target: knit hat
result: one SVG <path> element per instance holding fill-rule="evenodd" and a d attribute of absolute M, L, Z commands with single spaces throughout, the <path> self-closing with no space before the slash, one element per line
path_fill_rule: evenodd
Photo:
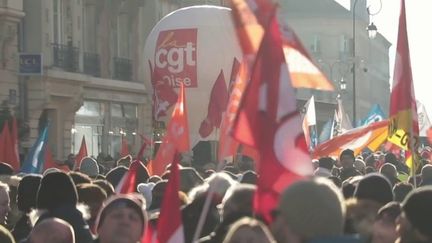
<path fill-rule="evenodd" d="M 149 183 L 142 183 L 138 184 L 137 189 L 137 190 L 145 199 L 146 203 L 146 207 L 149 208 L 152 202 L 152 190 L 155 185 L 156 184 L 151 182 Z"/>
<path fill-rule="evenodd" d="M 37 198 L 37 208 L 51 210 L 64 205 L 67 204 L 75 205 L 77 202 L 77 192 L 74 184 L 72 180 L 68 175 L 63 172 L 54 172 L 46 175 L 42 178 L 40 186 L 38 191 Z"/>
<path fill-rule="evenodd" d="M 312 178 L 314 179 L 302 180 L 297 182 L 288 187 L 282 194 L 279 202 L 278 211 L 285 220 L 292 231 L 305 240 L 321 237 L 342 235 L 344 227 L 345 207 L 342 195 L 333 183 L 327 179 L 323 178 Z"/>
<path fill-rule="evenodd" d="M 143 231 L 145 227 L 144 227 L 147 221 L 147 217 L 145 212 L 140 201 L 132 196 L 126 195 L 115 195 L 117 196 L 112 196 L 106 203 L 104 207 L 100 210 L 98 217 L 97 224 L 97 229 L 99 229 L 103 224 L 105 217 L 112 212 L 117 209 L 122 208 L 128 208 L 132 209 L 137 212 L 140 217 L 141 221 L 143 225 L 142 229 Z"/>
<path fill-rule="evenodd" d="M 426 186 L 415 190 L 410 193 L 404 201 L 402 207 L 404 212 L 406 216 L 413 226 L 417 229 L 423 234 L 429 237 L 432 237 L 432 210 L 429 209 L 432 204 L 432 186 Z"/>
<path fill-rule="evenodd" d="M 116 188 L 118 184 L 121 180 L 123 177 L 123 175 L 129 170 L 124 166 L 119 166 L 110 170 L 106 175 L 106 180 L 111 183 L 114 188 Z"/>
<path fill-rule="evenodd" d="M 25 212 L 30 212 L 31 208 L 35 208 L 36 206 L 36 199 L 38 190 L 42 177 L 39 175 L 34 174 L 30 174 L 25 176 L 20 180 L 17 191 L 17 205 L 19 210 Z"/>
<path fill-rule="evenodd" d="M 79 171 L 93 178 L 95 178 L 99 173 L 99 167 L 97 163 L 93 158 L 89 157 L 84 157 L 81 161 Z"/>
<path fill-rule="evenodd" d="M 383 205 L 389 202 L 393 201 L 393 193 L 392 189 L 391 184 L 387 178 L 380 174 L 376 173 L 372 173 L 367 175 L 360 180 L 354 193 L 354 197 L 358 199 L 366 199 L 375 201 Z"/>

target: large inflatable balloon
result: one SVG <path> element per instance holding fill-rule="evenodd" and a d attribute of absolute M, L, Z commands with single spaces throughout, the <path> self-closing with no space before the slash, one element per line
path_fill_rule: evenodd
<path fill-rule="evenodd" d="M 201 140 L 217 140 L 222 113 L 225 109 L 228 98 L 228 91 L 230 82 L 233 78 L 237 65 L 241 58 L 242 54 L 231 17 L 231 9 L 222 7 L 205 5 L 183 8 L 175 11 L 166 16 L 157 23 L 147 38 L 145 46 L 145 57 L 148 62 L 146 69 L 146 86 L 153 98 L 153 112 L 155 119 L 167 122 L 177 98 L 178 88 L 182 82 L 185 87 L 189 124 L 189 131 L 192 146 Z"/>

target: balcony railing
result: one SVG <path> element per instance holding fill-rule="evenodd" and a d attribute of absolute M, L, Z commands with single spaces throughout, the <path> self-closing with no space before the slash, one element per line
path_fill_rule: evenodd
<path fill-rule="evenodd" d="M 116 79 L 121 80 L 130 81 L 132 77 L 132 64 L 130 59 L 120 58 L 116 57 L 112 60 L 114 60 L 114 73 L 113 78 Z"/>
<path fill-rule="evenodd" d="M 83 55 L 83 72 L 86 74 L 96 77 L 100 77 L 100 59 L 98 54 L 94 53 L 90 53 L 84 52 Z"/>
<path fill-rule="evenodd" d="M 70 45 L 56 44 L 55 42 L 53 45 L 52 43 L 53 49 L 53 65 L 56 67 L 62 68 L 64 70 L 70 72 L 74 72 L 78 71 L 79 67 L 79 49 Z"/>

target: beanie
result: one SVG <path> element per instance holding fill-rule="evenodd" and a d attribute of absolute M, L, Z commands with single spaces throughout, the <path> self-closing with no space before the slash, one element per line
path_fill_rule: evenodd
<path fill-rule="evenodd" d="M 124 175 L 128 170 L 129 169 L 124 166 L 119 166 L 110 170 L 106 175 L 106 180 L 111 183 L 114 188 L 116 188 L 119 182 L 120 182 Z"/>
<path fill-rule="evenodd" d="M 44 209 L 51 210 L 66 204 L 72 205 L 76 205 L 78 197 L 76 189 L 71 177 L 63 172 L 53 172 L 45 175 L 42 179 L 38 190 L 36 203 L 38 209 Z"/>
<path fill-rule="evenodd" d="M 389 202 L 393 201 L 393 193 L 391 185 L 387 178 L 380 174 L 376 173 L 372 173 L 367 175 L 360 180 L 354 193 L 354 197 L 358 199 L 366 199 L 374 201 L 379 203 L 383 205 Z"/>
<path fill-rule="evenodd" d="M 152 202 L 152 190 L 155 185 L 156 184 L 151 182 L 149 183 L 142 183 L 138 184 L 137 189 L 137 190 L 145 199 L 146 203 L 146 207 L 149 208 Z"/>
<path fill-rule="evenodd" d="M 36 199 L 38 190 L 42 177 L 42 176 L 34 174 L 30 174 L 25 176 L 20 180 L 17 191 L 17 205 L 19 210 L 26 213 L 30 212 L 31 208 L 35 208 L 36 206 Z"/>
<path fill-rule="evenodd" d="M 142 207 L 142 203 L 138 200 L 131 196 L 125 195 L 115 195 L 117 196 L 113 196 L 109 199 L 108 200 L 105 205 L 99 212 L 97 223 L 97 229 L 99 229 L 103 224 L 105 218 L 108 214 L 117 209 L 122 208 L 128 208 L 132 209 L 136 212 L 137 212 L 141 220 L 143 227 L 142 226 L 142 231 L 144 230 L 147 219 L 146 215 Z"/>
<path fill-rule="evenodd" d="M 430 207 L 432 204 L 432 186 L 426 186 L 415 190 L 410 193 L 404 201 L 402 207 L 405 214 L 408 219 L 415 228 L 428 237 L 432 237 L 432 211 Z"/>
<path fill-rule="evenodd" d="M 278 207 L 278 211 L 281 216 L 285 218 L 288 225 L 293 232 L 301 236 L 304 240 L 308 240 L 319 237 L 336 236 L 342 235 L 344 227 L 345 209 L 342 195 L 333 183 L 327 179 L 323 178 L 313 178 L 315 179 L 302 180 L 295 183 L 290 186 L 282 193 Z"/>
<path fill-rule="evenodd" d="M 93 178 L 95 178 L 99 173 L 99 167 L 97 163 L 93 158 L 89 157 L 84 157 L 81 161 L 79 171 Z"/>

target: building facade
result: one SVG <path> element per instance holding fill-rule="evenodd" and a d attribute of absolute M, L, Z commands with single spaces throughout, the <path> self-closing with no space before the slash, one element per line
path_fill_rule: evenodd
<path fill-rule="evenodd" d="M 49 123 L 49 145 L 56 159 L 65 159 L 69 153 L 77 153 L 84 135 L 89 155 L 97 156 L 101 154 L 117 157 L 120 149 L 121 138 L 126 137 L 129 142 L 131 152 L 137 150 L 141 143 L 140 134 L 149 136 L 151 132 L 151 109 L 146 89 L 144 85 L 142 68 L 145 62 L 141 58 L 146 35 L 159 18 L 155 3 L 148 1 L 130 0 L 126 1 L 92 0 L 33 0 L 24 2 L 24 11 L 26 15 L 23 22 L 23 53 L 40 53 L 43 57 L 43 71 L 42 75 L 24 77 L 27 87 L 27 110 L 30 133 L 27 146 L 31 145 L 44 125 Z"/>
<path fill-rule="evenodd" d="M 295 31 L 317 64 L 337 89 L 336 92 L 327 92 L 305 89 L 296 90 L 299 104 L 303 104 L 313 95 L 315 96 L 318 130 L 328 119 L 332 118 L 337 104 L 336 99 L 340 94 L 345 110 L 353 123 L 353 62 L 355 62 L 355 74 L 356 120 L 364 119 L 373 104 L 379 104 L 388 115 L 390 90 L 389 79 L 389 49 L 391 45 L 379 32 L 375 39 L 369 39 L 367 29 L 369 22 L 369 16 L 366 5 L 366 0 L 351 1 L 348 6 L 344 6 L 333 0 L 322 0 L 318 1 L 310 0 L 286 0 L 280 1 L 284 19 Z M 353 24 L 355 25 L 355 42 L 353 43 Z M 345 84 L 346 89 L 341 91 L 341 82 Z M 355 1 L 355 17 L 353 22 L 353 9 Z M 355 55 L 353 55 L 353 44 L 355 45 Z M 374 3 L 379 5 L 379 0 Z"/>
<path fill-rule="evenodd" d="M 21 142 L 24 150 L 30 147 L 36 139 L 41 128 L 49 122 L 49 145 L 56 159 L 63 160 L 71 153 L 77 153 L 84 135 L 89 154 L 95 156 L 101 153 L 117 157 L 120 148 L 121 138 L 126 135 L 131 151 L 137 152 L 141 143 L 140 135 L 153 136 L 151 113 L 151 99 L 144 84 L 144 68 L 147 63 L 142 57 L 146 38 L 156 23 L 167 14 L 179 8 L 200 4 L 206 4 L 227 6 L 227 0 L 162 0 L 154 1 L 132 0 L 2 0 L 0 4 L 0 100 L 2 108 L 7 107 L 19 116 L 22 122 L 28 129 L 28 136 Z M 317 63 L 338 88 L 342 79 L 346 81 L 348 89 L 344 92 L 325 92 L 303 89 L 296 91 L 300 106 L 314 93 L 316 99 L 318 128 L 332 115 L 335 108 L 337 94 L 341 93 L 347 112 L 352 115 L 352 61 L 356 62 L 357 117 L 362 118 L 373 103 L 378 103 L 387 111 L 389 91 L 388 41 L 379 34 L 375 40 L 368 40 L 365 29 L 369 21 L 364 0 L 359 0 L 356 7 L 358 14 L 356 18 L 356 58 L 351 57 L 352 37 L 352 13 L 332 0 L 312 1 L 280 0 L 282 11 L 288 24 L 293 27 Z M 18 75 L 18 57 L 20 53 L 41 54 L 43 70 L 41 75 Z"/>
<path fill-rule="evenodd" d="M 20 90 L 23 86 L 18 75 L 18 67 L 19 59 L 18 55 L 20 42 L 19 41 L 20 24 L 25 15 L 23 11 L 23 4 L 22 0 L 16 0 L 12 1 L 0 1 L 0 109 L 1 113 L 0 122 L 0 127 L 10 114 L 17 116 L 21 116 L 23 115 L 19 108 L 20 100 Z"/>

